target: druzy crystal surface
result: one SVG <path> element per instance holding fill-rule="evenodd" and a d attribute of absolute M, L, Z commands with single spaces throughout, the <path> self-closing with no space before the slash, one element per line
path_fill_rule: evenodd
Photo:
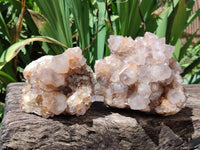
<path fill-rule="evenodd" d="M 96 77 L 100 86 L 100 92 L 104 97 L 104 101 L 107 105 L 120 108 L 126 108 L 128 107 L 134 110 L 138 110 L 148 112 L 155 112 L 159 114 L 167 115 L 171 115 L 177 113 L 184 107 L 186 99 L 183 88 L 182 83 L 182 79 L 180 75 L 182 70 L 179 64 L 172 56 L 175 47 L 165 44 L 165 38 L 159 38 L 155 35 L 151 33 L 147 32 L 144 37 L 138 37 L 134 40 L 130 37 L 117 36 L 111 35 L 109 39 L 108 38 L 109 45 L 108 45 L 111 51 L 111 55 L 100 60 L 96 60 L 95 69 Z"/>
<path fill-rule="evenodd" d="M 69 48 L 62 54 L 54 56 L 44 56 L 30 63 L 25 69 L 23 73 L 27 83 L 26 87 L 23 90 L 21 105 L 22 110 L 29 112 L 35 113 L 41 115 L 45 118 L 63 113 L 71 114 L 81 115 L 85 114 L 86 110 L 90 107 L 94 91 L 94 84 L 95 80 L 91 69 L 86 63 L 86 59 L 83 57 L 81 49 L 78 47 L 73 48 Z"/>

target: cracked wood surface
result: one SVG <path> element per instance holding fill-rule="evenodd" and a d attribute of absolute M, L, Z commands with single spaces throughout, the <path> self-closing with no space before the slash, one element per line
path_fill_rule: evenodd
<path fill-rule="evenodd" d="M 26 84 L 23 83 L 13 83 L 8 85 L 7 90 L 5 110 L 4 118 L 2 122 L 0 145 L 0 149 L 14 149 L 21 150 L 38 149 L 42 150 L 79 149 L 111 149 L 115 150 L 120 149 L 124 150 L 129 149 L 145 150 L 158 149 L 176 150 L 183 149 L 200 149 L 200 85 L 188 85 L 184 86 L 188 95 L 187 106 L 180 112 L 173 116 L 164 117 L 157 115 L 148 114 L 128 109 L 124 109 L 110 108 L 105 106 L 100 102 L 93 103 L 91 107 L 84 116 L 77 117 L 75 116 L 60 115 L 47 119 L 41 117 L 34 114 L 29 114 L 21 111 L 19 105 L 22 87 Z"/>

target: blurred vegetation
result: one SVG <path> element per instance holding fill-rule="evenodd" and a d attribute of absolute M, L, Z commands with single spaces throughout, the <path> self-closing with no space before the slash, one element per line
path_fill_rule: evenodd
<path fill-rule="evenodd" d="M 0 0 L 0 99 L 4 103 L 5 91 L 7 84 L 14 82 L 24 81 L 22 74 L 24 67 L 34 60 L 44 55 L 50 54 L 54 55 L 62 53 L 67 48 L 77 46 L 81 47 L 89 65 L 93 68 L 95 61 L 109 55 L 110 53 L 107 41 L 109 35 L 113 34 L 117 35 L 130 36 L 134 39 L 138 36 L 143 36 L 146 31 L 154 33 L 159 37 L 166 37 L 166 43 L 176 46 L 173 57 L 179 61 L 184 70 L 182 74 L 186 84 L 200 83 L 200 41 L 191 46 L 192 39 L 196 36 L 197 31 L 190 37 L 184 45 L 181 44 L 181 38 L 186 27 L 192 23 L 192 21 L 200 15 L 200 9 L 191 15 L 191 11 L 196 0 L 25 0 Z"/>

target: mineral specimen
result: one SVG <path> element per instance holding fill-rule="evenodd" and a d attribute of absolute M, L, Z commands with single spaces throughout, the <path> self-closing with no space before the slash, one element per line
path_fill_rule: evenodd
<path fill-rule="evenodd" d="M 167 115 L 171 115 L 176 113 L 180 111 L 185 105 L 186 99 L 183 88 L 182 83 L 182 79 L 180 75 L 182 70 L 179 64 L 172 56 L 173 51 L 175 47 L 165 44 L 165 38 L 159 38 L 155 35 L 151 33 L 147 32 L 144 37 L 138 37 L 134 40 L 130 37 L 117 36 L 111 35 L 109 39 L 108 38 L 109 45 L 108 45 L 111 51 L 111 55 L 103 59 L 96 61 L 95 68 L 96 78 L 100 85 L 101 92 L 104 97 L 104 101 L 107 105 L 120 108 L 124 108 L 128 107 L 134 110 L 139 110 L 147 112 L 155 112 L 159 114 Z"/>
<path fill-rule="evenodd" d="M 82 50 L 78 47 L 67 49 L 64 53 L 56 56 L 44 56 L 33 62 L 28 65 L 25 69 L 23 73 L 27 83 L 26 87 L 23 90 L 21 105 L 22 110 L 28 112 L 32 112 L 42 116 L 46 118 L 51 116 L 58 115 L 62 113 L 81 115 L 85 114 L 86 110 L 90 107 L 94 91 L 94 84 L 95 80 L 91 69 L 86 63 L 86 59 L 82 55 Z"/>

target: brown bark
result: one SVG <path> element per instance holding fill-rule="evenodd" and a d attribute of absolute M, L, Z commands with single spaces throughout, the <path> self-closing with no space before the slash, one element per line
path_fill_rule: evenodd
<path fill-rule="evenodd" d="M 19 104 L 21 94 L 21 90 L 25 83 L 15 83 L 8 85 L 7 90 L 5 113 L 1 130 L 1 149 L 18 149 L 16 150 L 25 149 L 55 150 L 66 149 L 114 149 L 112 150 L 120 149 L 135 149 L 139 150 L 162 149 L 172 150 L 181 149 L 200 149 L 200 85 L 189 85 L 185 86 L 186 90 L 189 94 L 186 107 L 180 112 L 173 116 L 163 117 L 163 116 L 148 114 L 128 109 L 122 109 L 110 108 L 103 105 L 103 103 L 99 102 L 94 103 L 84 116 L 77 117 L 75 116 L 60 115 L 47 119 L 41 117 L 34 114 L 30 114 L 20 111 Z"/>

